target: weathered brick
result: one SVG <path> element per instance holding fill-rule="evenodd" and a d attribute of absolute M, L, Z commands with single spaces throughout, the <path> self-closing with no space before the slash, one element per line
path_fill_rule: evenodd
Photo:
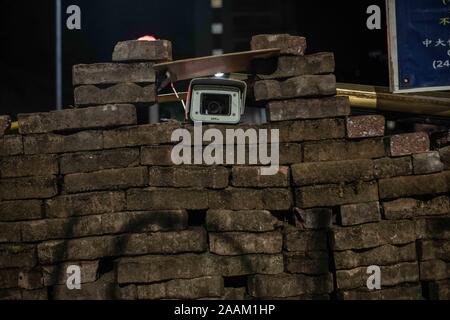
<path fill-rule="evenodd" d="M 401 245 L 410 243 L 416 241 L 415 232 L 415 221 L 405 220 L 403 221 L 382 221 L 377 223 L 360 225 L 351 227 L 333 227 L 331 235 L 331 239 L 335 250 L 340 251 L 354 249 L 368 249 L 387 244 L 396 245 Z"/>
<path fill-rule="evenodd" d="M 86 64 L 75 65 L 72 72 L 73 78 L 72 82 L 74 86 L 83 85 L 96 85 L 105 84 L 128 83 L 152 83 L 156 82 L 156 76 L 153 67 L 153 63 L 108 63 Z"/>
<path fill-rule="evenodd" d="M 46 287 L 65 284 L 69 276 L 67 273 L 68 268 L 74 265 L 80 267 L 81 273 L 82 275 L 81 280 L 81 284 L 85 284 L 94 282 L 98 280 L 99 261 L 82 261 L 78 262 L 69 262 L 51 266 L 42 266 L 43 276 L 43 282 Z"/>
<path fill-rule="evenodd" d="M 229 175 L 229 171 L 227 168 L 218 166 L 214 167 L 199 167 L 187 166 L 185 167 L 175 166 L 173 167 L 153 167 L 149 168 L 149 185 L 155 187 L 190 187 L 203 188 L 222 189 L 228 187 Z"/>
<path fill-rule="evenodd" d="M 151 146 L 147 147 L 141 147 L 141 159 L 140 163 L 143 165 L 156 166 L 172 166 L 174 165 L 171 157 L 173 146 Z"/>
<path fill-rule="evenodd" d="M 133 125 L 137 123 L 136 108 L 132 105 L 108 105 L 96 107 L 92 107 L 83 109 L 69 109 L 45 113 L 18 114 L 19 128 L 20 134 L 35 134 L 62 131 L 72 130 L 101 128 L 118 126 Z"/>
<path fill-rule="evenodd" d="M 7 136 L 0 137 L 0 156 L 11 156 L 16 155 L 23 154 L 24 150 L 22 138 L 22 136 L 18 135 L 5 135 Z"/>
<path fill-rule="evenodd" d="M 381 286 L 393 286 L 405 283 L 419 282 L 419 270 L 417 262 L 407 262 L 391 266 L 380 266 L 382 276 L 381 279 Z M 367 280 L 368 276 L 367 271 L 367 266 L 350 270 L 337 270 L 336 275 L 337 285 L 338 289 L 353 289 L 367 286 Z"/>
<path fill-rule="evenodd" d="M 25 268 L 31 268 L 35 267 L 37 262 L 36 247 L 32 245 L 15 244 L 11 245 L 0 245 L 0 269 Z"/>
<path fill-rule="evenodd" d="M 424 132 L 417 132 L 405 134 L 395 135 L 390 138 L 389 145 L 389 149 L 390 155 L 394 157 L 426 152 L 430 150 L 430 142 L 428 134 Z"/>
<path fill-rule="evenodd" d="M 85 131 L 69 135 L 47 134 L 43 134 L 24 136 L 24 148 L 25 154 L 43 154 L 62 153 L 84 151 L 99 150 L 103 148 L 103 139 L 102 132 L 98 131 Z"/>
<path fill-rule="evenodd" d="M 12 289 L 0 290 L 0 300 L 10 300 L 33 301 L 41 301 L 48 300 L 48 292 L 46 288 L 43 288 L 35 290 L 26 290 L 20 289 L 14 288 L 16 289 Z"/>
<path fill-rule="evenodd" d="M 281 143 L 296 142 L 309 141 L 344 138 L 345 134 L 345 125 L 343 119 L 319 119 L 317 120 L 310 120 L 298 121 L 282 122 L 270 124 L 270 129 L 279 129 L 279 140 Z"/>
<path fill-rule="evenodd" d="M 288 165 L 296 163 L 301 163 L 303 160 L 303 155 L 302 148 L 301 144 L 289 143 L 284 143 L 279 145 L 279 161 L 281 165 Z"/>
<path fill-rule="evenodd" d="M 326 251 L 319 251 L 315 252 L 307 252 L 285 253 L 284 256 L 285 271 L 291 273 L 295 273 L 311 275 L 315 275 L 328 274 L 328 255 Z"/>
<path fill-rule="evenodd" d="M 359 267 L 375 265 L 381 266 L 382 265 L 390 265 L 401 262 L 412 262 L 417 260 L 415 243 L 411 243 L 403 246 L 384 245 L 368 250 L 362 251 L 354 251 L 350 250 L 344 251 L 338 251 L 334 252 L 334 256 L 335 266 L 337 270 L 347 269 L 353 269 Z"/>
<path fill-rule="evenodd" d="M 169 255 L 156 255 L 128 258 L 122 258 L 117 261 L 117 281 L 119 284 L 136 283 L 149 283 L 158 282 L 175 279 L 191 279 L 200 277 L 217 275 L 216 265 L 210 254 L 182 254 L 177 256 Z"/>
<path fill-rule="evenodd" d="M 262 232 L 273 231 L 279 226 L 280 222 L 268 211 L 259 210 L 249 211 L 214 210 L 208 210 L 206 217 L 206 227 L 208 231 L 217 232 L 228 232 L 232 231 L 247 232 Z"/>
<path fill-rule="evenodd" d="M 377 222 L 381 220 L 380 206 L 379 202 L 370 202 L 368 203 L 352 204 L 341 206 L 340 211 L 340 221 L 341 225 L 345 226 L 349 226 L 362 224 L 372 222 Z"/>
<path fill-rule="evenodd" d="M 228 301 L 239 301 L 246 300 L 247 294 L 247 292 L 246 287 L 239 288 L 235 288 L 226 287 L 224 290 L 223 300 Z"/>
<path fill-rule="evenodd" d="M 424 216 L 445 215 L 450 214 L 450 202 L 448 196 L 440 196 L 442 197 L 437 197 L 431 200 L 425 201 L 415 199 L 407 198 L 394 200 L 390 202 L 384 202 L 383 205 L 384 211 L 384 215 L 386 219 L 391 220 L 408 219 L 416 217 Z"/>
<path fill-rule="evenodd" d="M 18 287 L 18 283 L 20 270 L 16 269 L 9 269 L 7 270 L 0 270 L 0 289 L 5 289 L 16 288 Z"/>
<path fill-rule="evenodd" d="M 171 143 L 171 138 L 173 131 L 180 128 L 180 124 L 168 123 L 162 123 L 160 124 L 143 125 L 121 128 L 113 130 L 104 131 L 104 149 L 110 149 L 137 146 L 164 144 Z"/>
<path fill-rule="evenodd" d="M 323 251 L 327 251 L 327 235 L 325 231 L 309 231 L 301 230 L 294 228 L 290 228 L 285 230 L 284 239 L 284 250 L 291 252 L 300 252 Z"/>
<path fill-rule="evenodd" d="M 266 105 L 268 120 L 273 122 L 300 119 L 314 119 L 338 117 L 346 116 L 350 114 L 350 105 L 348 97 L 335 96 L 337 97 L 329 97 L 318 99 L 299 99 L 279 101 L 271 101 Z"/>
<path fill-rule="evenodd" d="M 373 164 L 371 160 L 349 160 L 347 161 L 336 161 L 313 163 L 308 163 L 296 164 L 292 166 L 292 173 L 294 184 L 298 186 L 321 184 L 326 184 L 350 182 L 362 180 L 363 181 L 369 181 L 374 179 L 373 168 Z"/>
<path fill-rule="evenodd" d="M 444 281 L 429 282 L 427 283 L 427 287 L 429 295 L 430 300 L 450 300 L 450 280 L 442 280 Z"/>
<path fill-rule="evenodd" d="M 421 219 L 417 219 L 415 222 L 415 227 L 416 235 L 417 239 L 441 239 L 450 240 L 450 217 L 445 216 L 443 217 L 437 217 Z"/>
<path fill-rule="evenodd" d="M 294 208 L 294 210 L 296 221 L 296 225 L 302 228 L 307 229 L 326 229 L 331 227 L 333 219 L 333 213 L 331 208 L 317 208 L 307 209 L 303 210 L 298 208 Z"/>
<path fill-rule="evenodd" d="M 444 165 L 445 170 L 450 170 L 450 146 L 443 148 L 439 150 L 441 160 Z M 1 151 L 0 153 L 1 155 Z"/>
<path fill-rule="evenodd" d="M 134 167 L 136 168 L 114 169 L 106 170 L 89 173 L 83 173 L 66 175 L 64 178 L 65 191 L 69 193 L 85 192 L 98 190 L 119 189 L 125 189 L 133 187 L 146 186 L 148 183 L 148 171 L 146 167 Z"/>
<path fill-rule="evenodd" d="M 115 192 L 101 192 L 59 196 L 51 200 L 47 200 L 45 210 L 47 218 L 61 218 L 75 216 L 95 215 L 98 214 L 120 212 L 126 210 L 126 200 L 125 193 L 117 191 Z"/>
<path fill-rule="evenodd" d="M 144 286 L 137 286 L 138 294 L 138 299 L 152 300 L 169 299 L 190 299 L 213 298 L 221 297 L 224 293 L 224 281 L 222 277 L 214 276 L 210 276 L 206 277 L 193 279 L 182 279 L 172 280 L 168 282 L 155 284 Z"/>
<path fill-rule="evenodd" d="M 9 127 L 11 123 L 11 119 L 10 117 L 6 115 L 2 115 L 1 117 L 0 115 L 0 137 L 1 139 L 4 135 L 6 131 Z"/>
<path fill-rule="evenodd" d="M 280 56 L 278 59 L 278 63 L 277 70 L 273 73 L 269 75 L 258 75 L 258 78 L 265 80 L 286 78 L 304 75 L 308 75 L 327 74 L 334 73 L 335 69 L 335 63 L 334 54 L 330 52 L 322 52 L 320 53 L 311 54 L 303 56 Z"/>
<path fill-rule="evenodd" d="M 444 164 L 441 162 L 439 152 L 435 151 L 432 152 L 417 154 L 412 155 L 413 160 L 414 174 L 426 174 L 439 172 L 444 170 Z"/>
<path fill-rule="evenodd" d="M 290 55 L 303 56 L 307 47 L 306 38 L 298 36 L 294 36 L 287 34 L 262 34 L 253 36 L 251 42 L 251 49 L 254 50 L 268 49 L 279 48 L 282 55 Z"/>
<path fill-rule="evenodd" d="M 209 233 L 210 252 L 220 255 L 236 255 L 260 253 L 267 254 L 273 254 L 280 253 L 282 249 L 282 234 L 278 232 L 256 233 L 247 233 L 230 232 L 226 233 Z"/>
<path fill-rule="evenodd" d="M 210 255 L 215 264 L 216 272 L 221 275 L 227 277 L 232 277 L 255 274 L 278 274 L 283 272 L 283 256 L 280 254 L 273 255 L 265 254 L 247 254 L 249 255 L 229 256 Z"/>
<path fill-rule="evenodd" d="M 331 185 L 309 186 L 296 189 L 296 205 L 301 208 L 306 208 L 331 206 L 335 206 L 348 204 L 378 201 L 378 186 L 376 182 L 357 182 L 352 184 L 342 185 Z"/>
<path fill-rule="evenodd" d="M 427 175 L 400 177 L 379 180 L 380 199 L 397 198 L 410 196 L 446 193 L 450 191 L 450 170 L 445 172 Z"/>
<path fill-rule="evenodd" d="M 74 97 L 76 106 L 102 105 L 109 104 L 136 103 L 152 103 L 156 101 L 156 89 L 154 84 L 144 85 L 140 85 L 132 83 L 119 83 L 106 88 L 99 88 L 93 85 L 85 85 L 74 88 Z"/>
<path fill-rule="evenodd" d="M 380 158 L 385 156 L 385 147 L 382 139 L 374 138 L 376 139 L 367 139 L 359 141 L 324 141 L 304 144 L 304 162 L 331 161 Z"/>
<path fill-rule="evenodd" d="M 285 298 L 298 296 L 306 294 L 325 294 L 332 291 L 332 285 L 328 275 L 325 275 L 314 277 L 302 275 L 280 274 L 278 275 L 257 275 L 249 277 L 248 282 L 248 289 L 251 296 L 258 298 Z"/>
<path fill-rule="evenodd" d="M 422 286 L 418 285 L 411 285 L 397 286 L 392 288 L 388 288 L 380 290 L 370 290 L 366 288 L 357 290 L 345 291 L 339 292 L 339 299 L 344 300 L 392 300 L 423 300 L 422 293 Z"/>
<path fill-rule="evenodd" d="M 420 261 L 433 260 L 439 260 L 450 261 L 450 241 L 446 240 L 418 240 L 418 253 Z"/>
<path fill-rule="evenodd" d="M 149 188 L 147 189 L 132 189 L 127 191 L 127 206 L 129 210 L 154 210 L 167 209 L 176 210 L 180 209 L 197 210 L 208 209 L 209 206 L 208 201 L 208 191 L 197 189 L 187 189 L 165 188 Z"/>
<path fill-rule="evenodd" d="M 0 180 L 0 199 L 7 200 L 43 199 L 50 198 L 58 194 L 58 188 L 56 178 L 55 176 L 33 176 L 35 177 L 16 178 Z"/>
<path fill-rule="evenodd" d="M 31 156 L 16 156 L 12 157 L 4 158 L 0 160 L 0 177 L 5 178 L 10 178 L 32 176 L 41 176 L 59 174 L 58 159 L 56 155 L 33 155 Z"/>
<path fill-rule="evenodd" d="M 42 272 L 35 270 L 31 271 L 23 271 L 19 273 L 18 286 L 18 287 L 23 289 L 32 290 L 39 289 L 44 287 L 43 281 L 43 277 Z"/>
<path fill-rule="evenodd" d="M 129 41 L 118 42 L 115 47 L 113 54 L 112 61 L 171 61 L 172 59 L 172 46 L 171 42 L 166 40 L 150 41 L 138 41 L 133 40 Z"/>
<path fill-rule="evenodd" d="M 292 206 L 293 203 L 291 190 L 278 188 L 276 189 L 262 189 L 258 190 L 254 189 L 232 188 L 226 188 L 228 189 L 217 191 L 209 191 L 208 195 L 209 201 L 209 208 L 212 209 L 247 210 L 271 210 L 278 211 L 289 210 Z"/>
<path fill-rule="evenodd" d="M 69 290 L 65 284 L 53 287 L 52 295 L 54 300 L 58 301 L 63 300 L 71 301 L 80 300 L 86 301 L 87 300 L 100 301 L 117 299 L 118 295 L 116 292 L 117 288 L 115 284 L 111 283 L 105 283 L 101 281 L 96 282 L 82 285 L 81 290 Z"/>
<path fill-rule="evenodd" d="M 439 260 L 430 260 L 428 261 L 424 261 L 420 262 L 420 281 L 426 281 L 450 279 L 450 263 Z"/>
<path fill-rule="evenodd" d="M 336 79 L 334 75 L 305 75 L 296 77 L 284 81 L 268 80 L 256 81 L 254 88 L 254 94 L 256 101 L 267 100 L 278 100 L 301 97 L 305 97 L 328 96 L 336 94 Z"/>
<path fill-rule="evenodd" d="M 9 222 L 11 223 L 0 223 L 0 243 L 16 243 L 21 242 L 22 238 L 21 237 L 21 226 L 19 223 L 15 223 Z"/>
<path fill-rule="evenodd" d="M 374 160 L 374 172 L 376 178 L 389 178 L 398 176 L 402 176 L 411 175 L 413 172 L 413 168 L 412 164 L 411 157 L 390 158 L 386 158 L 378 159 Z"/>
<path fill-rule="evenodd" d="M 115 149 L 113 150 L 109 150 L 89 152 L 84 152 L 65 154 L 60 157 L 60 166 L 61 174 L 84 173 L 109 169 L 113 169 L 129 167 L 133 167 L 139 165 L 140 159 L 140 154 L 139 149 Z"/>
<path fill-rule="evenodd" d="M 235 166 L 232 170 L 232 185 L 236 187 L 258 187 L 262 188 L 273 187 L 289 187 L 290 181 L 290 171 L 289 167 L 280 167 L 277 174 L 268 176 L 269 175 L 261 175 L 261 168 L 257 167 L 251 167 Z"/>
<path fill-rule="evenodd" d="M 0 201 L 0 221 L 13 221 L 30 220 L 41 219 L 43 216 L 43 202 L 40 200 L 17 200 L 13 201 Z"/>
<path fill-rule="evenodd" d="M 365 138 L 374 137 L 383 137 L 385 132 L 385 120 L 384 116 L 378 115 L 367 115 L 363 116 L 356 116 L 348 117 L 346 122 L 347 132 L 347 137 L 351 139 Z"/>

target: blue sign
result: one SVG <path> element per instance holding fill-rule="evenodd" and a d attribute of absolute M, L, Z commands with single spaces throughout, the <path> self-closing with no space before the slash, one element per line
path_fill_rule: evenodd
<path fill-rule="evenodd" d="M 389 35 L 391 82 L 391 91 L 396 92 L 410 92 L 444 90 L 450 90 L 450 0 L 388 0 Z"/>

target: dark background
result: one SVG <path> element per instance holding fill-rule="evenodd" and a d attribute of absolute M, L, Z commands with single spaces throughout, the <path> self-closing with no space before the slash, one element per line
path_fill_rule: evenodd
<path fill-rule="evenodd" d="M 114 45 L 119 41 L 137 38 L 147 34 L 173 41 L 174 59 L 186 58 L 211 54 L 213 49 L 222 49 L 226 52 L 247 50 L 252 35 L 263 33 L 290 33 L 307 37 L 309 47 L 308 52 L 335 51 L 337 65 L 336 74 L 339 82 L 388 86 L 387 45 L 384 0 L 334 1 L 299 1 L 223 0 L 223 9 L 211 9 L 210 0 L 194 0 L 190 1 L 174 0 L 63 0 L 63 93 L 64 106 L 73 104 L 71 69 L 74 64 L 110 61 Z M 18 0 L 1 0 L 1 48 L 0 64 L 3 81 L 0 94 L 0 114 L 10 114 L 15 118 L 17 113 L 46 111 L 55 109 L 55 0 L 30 1 Z M 366 8 L 372 4 L 378 4 L 382 9 L 383 21 L 382 30 L 367 30 L 366 25 Z M 73 4 L 80 5 L 82 13 L 82 30 L 66 30 L 66 8 Z M 222 36 L 210 35 L 212 22 L 223 22 L 224 32 Z"/>

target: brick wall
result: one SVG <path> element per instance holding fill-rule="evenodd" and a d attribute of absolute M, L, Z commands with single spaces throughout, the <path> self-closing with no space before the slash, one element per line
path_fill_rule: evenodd
<path fill-rule="evenodd" d="M 333 54 L 304 55 L 306 40 L 283 36 L 254 38 L 253 48 L 278 47 L 283 48 L 278 70 L 272 75 L 259 76 L 254 89 L 256 100 L 267 101 L 268 124 L 260 125 L 238 125 L 242 128 L 275 128 L 280 130 L 280 170 L 276 176 L 261 176 L 259 166 L 173 166 L 170 156 L 173 144 L 170 140 L 173 130 L 182 127 L 192 129 L 191 125 L 172 122 L 153 125 L 137 125 L 134 103 L 155 101 L 153 62 L 170 59 L 170 45 L 166 43 L 122 43 L 115 50 L 114 63 L 74 67 L 75 102 L 80 108 L 41 114 L 28 114 L 19 116 L 19 134 L 4 133 L 10 122 L 9 117 L 0 117 L 0 298 L 7 299 L 418 299 L 450 299 L 450 146 L 431 151 L 428 136 L 423 132 L 384 137 L 385 119 L 380 115 L 350 117 L 349 99 L 336 96 Z M 67 268 L 71 265 L 81 266 L 83 289 L 72 291 L 66 288 Z M 382 273 L 382 290 L 370 291 L 366 288 L 367 266 L 378 265 Z"/>

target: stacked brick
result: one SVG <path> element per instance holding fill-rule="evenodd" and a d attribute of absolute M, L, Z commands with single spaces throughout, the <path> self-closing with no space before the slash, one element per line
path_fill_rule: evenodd
<path fill-rule="evenodd" d="M 280 170 L 275 176 L 263 176 L 259 165 L 173 165 L 171 135 L 176 128 L 194 128 L 174 122 L 152 125 L 136 125 L 135 103 L 146 95 L 142 91 L 118 100 L 94 100 L 108 95 L 98 94 L 111 79 L 123 83 L 148 83 L 148 74 L 128 61 L 149 61 L 148 52 L 157 60 L 168 60 L 159 49 L 135 42 L 117 45 L 114 61 L 127 61 L 111 74 L 111 67 L 75 67 L 74 76 L 79 86 L 95 86 L 84 97 L 84 108 L 19 116 L 19 134 L 0 137 L 0 299 L 370 299 L 448 299 L 450 282 L 449 266 L 450 222 L 450 149 L 446 147 L 430 152 L 428 135 L 422 133 L 404 134 L 391 137 L 384 137 L 384 118 L 376 115 L 352 117 L 347 98 L 336 96 L 333 54 L 304 55 L 306 42 L 303 37 L 281 36 L 257 36 L 252 43 L 253 48 L 280 47 L 279 68 L 273 75 L 261 75 L 255 85 L 255 98 L 267 103 L 269 123 L 261 125 L 212 126 L 221 130 L 232 128 L 280 129 Z M 382 290 L 367 290 L 367 267 L 380 266 Z M 71 290 L 66 286 L 71 265 L 81 268 L 81 290 Z"/>

